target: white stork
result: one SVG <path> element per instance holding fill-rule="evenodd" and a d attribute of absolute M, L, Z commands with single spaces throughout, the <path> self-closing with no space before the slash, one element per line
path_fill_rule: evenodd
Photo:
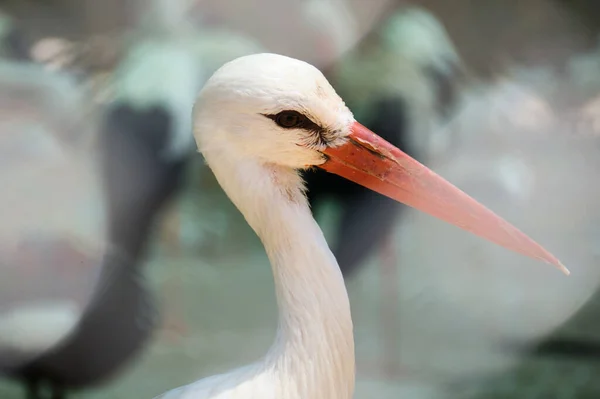
<path fill-rule="evenodd" d="M 337 263 L 309 209 L 299 171 L 313 166 L 337 174 L 517 252 L 552 264 L 568 274 L 568 270 L 552 255 L 517 229 L 428 169 L 358 123 L 320 71 L 307 63 L 276 54 L 258 54 L 239 58 L 226 64 L 209 79 L 195 104 L 194 117 L 194 134 L 199 148 L 220 184 L 262 241 L 272 266 L 279 311 L 279 326 L 276 340 L 263 359 L 248 366 L 192 383 L 161 395 L 160 399 L 244 398 L 249 399 L 351 398 L 354 392 L 355 368 L 353 326 L 345 284 Z"/>

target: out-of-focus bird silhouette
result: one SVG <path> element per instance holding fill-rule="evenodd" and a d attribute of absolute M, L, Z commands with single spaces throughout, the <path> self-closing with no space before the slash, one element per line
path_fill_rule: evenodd
<path fill-rule="evenodd" d="M 139 353 L 148 341 L 159 318 L 153 296 L 146 286 L 143 267 L 145 262 L 146 244 L 157 216 L 181 185 L 186 164 L 193 153 L 194 146 L 191 129 L 191 107 L 203 78 L 202 70 L 192 46 L 185 42 L 190 38 L 177 36 L 180 27 L 174 28 L 175 21 L 170 19 L 163 25 L 156 21 L 130 46 L 114 75 L 115 97 L 113 102 L 106 107 L 96 147 L 107 208 L 107 251 L 103 258 L 99 280 L 91 289 L 91 300 L 79 314 L 57 345 L 48 345 L 30 360 L 10 369 L 8 373 L 27 382 L 29 395 L 32 399 L 40 398 L 44 384 L 49 384 L 54 399 L 64 398 L 68 389 L 84 388 L 101 383 L 114 376 Z"/>
<path fill-rule="evenodd" d="M 41 393 L 34 378 L 26 371 L 44 355 L 58 349 L 75 334 L 91 305 L 104 267 L 103 254 L 110 251 L 106 242 L 106 222 L 101 199 L 101 183 L 95 167 L 84 150 L 86 141 L 93 133 L 93 123 L 84 110 L 88 98 L 68 73 L 50 72 L 34 63 L 5 58 L 0 61 L 0 111 L 3 115 L 0 119 L 0 150 L 3 167 L 1 209 L 3 224 L 0 242 L 0 269 L 2 284 L 0 291 L 0 373 L 26 381 L 29 397 L 38 398 Z M 60 397 L 60 392 L 55 392 L 55 397 Z"/>
<path fill-rule="evenodd" d="M 383 22 L 382 28 L 363 40 L 368 46 L 360 45 L 340 59 L 331 69 L 329 74 L 333 84 L 356 115 L 369 127 L 391 143 L 424 162 L 431 147 L 435 129 L 432 121 L 440 121 L 449 116 L 456 105 L 457 75 L 462 66 L 458 56 L 439 21 L 423 9 L 410 7 L 396 12 Z M 340 220 L 335 229 L 334 253 L 344 274 L 348 276 L 365 261 L 367 256 L 390 235 L 402 206 L 362 187 L 322 171 L 305 172 L 310 203 L 317 215 L 327 199 L 334 199 L 341 207 Z"/>

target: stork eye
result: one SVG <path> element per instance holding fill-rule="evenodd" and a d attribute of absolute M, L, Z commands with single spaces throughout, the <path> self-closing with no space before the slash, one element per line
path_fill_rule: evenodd
<path fill-rule="evenodd" d="M 306 118 L 305 116 L 295 111 L 283 111 L 279 113 L 275 116 L 275 121 L 280 127 L 287 128 L 291 128 L 300 127 L 304 122 Z"/>

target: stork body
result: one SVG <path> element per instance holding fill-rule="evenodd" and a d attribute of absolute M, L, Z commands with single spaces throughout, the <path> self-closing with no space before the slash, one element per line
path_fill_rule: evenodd
<path fill-rule="evenodd" d="M 354 121 L 354 117 L 321 73 L 309 64 L 286 57 L 272 54 L 259 54 L 239 58 L 223 66 L 205 85 L 194 108 L 194 132 L 199 148 L 220 184 L 262 241 L 272 266 L 279 312 L 279 326 L 275 341 L 263 359 L 253 364 L 229 373 L 207 378 L 163 394 L 159 399 L 250 399 L 351 398 L 354 390 L 354 348 L 350 308 L 343 278 L 336 261 L 308 207 L 299 170 L 316 166 L 356 181 L 364 185 L 521 253 L 538 257 L 565 269 L 554 257 L 513 227 L 420 164 Z"/>

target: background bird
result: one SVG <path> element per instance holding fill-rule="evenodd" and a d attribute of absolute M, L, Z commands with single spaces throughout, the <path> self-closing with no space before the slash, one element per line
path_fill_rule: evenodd
<path fill-rule="evenodd" d="M 179 187 L 183 179 L 184 168 L 193 151 L 191 131 L 187 111 L 192 104 L 203 77 L 196 55 L 191 47 L 182 47 L 178 37 L 168 34 L 173 32 L 173 26 L 153 20 L 152 28 L 158 30 L 158 37 L 144 37 L 131 46 L 115 74 L 115 99 L 107 108 L 97 142 L 98 157 L 107 207 L 107 240 L 109 249 L 104 256 L 99 281 L 93 288 L 93 295 L 73 330 L 58 345 L 42 352 L 31 361 L 11 370 L 11 374 L 27 381 L 30 397 L 35 398 L 42 394 L 41 385 L 48 383 L 51 387 L 53 398 L 64 398 L 68 389 L 86 388 L 103 382 L 119 373 L 144 347 L 158 321 L 157 309 L 152 295 L 146 285 L 143 266 L 145 262 L 146 244 L 157 216 Z M 155 80 L 146 80 L 163 73 L 162 87 Z"/>
<path fill-rule="evenodd" d="M 59 348 L 74 334 L 93 300 L 95 290 L 101 279 L 103 253 L 107 251 L 105 214 L 101 198 L 101 186 L 98 173 L 85 150 L 86 140 L 93 134 L 92 119 L 86 112 L 86 95 L 68 73 L 49 72 L 35 63 L 2 59 L 0 63 L 2 95 L 2 158 L 6 168 L 2 178 L 5 191 L 2 197 L 3 227 L 0 243 L 0 272 L 4 283 L 0 300 L 0 371 L 3 375 L 25 380 L 30 398 L 37 398 L 41 393 L 36 383 L 25 370 L 43 355 Z"/>
<path fill-rule="evenodd" d="M 347 54 L 331 68 L 330 76 L 333 84 L 344 97 L 350 108 L 365 121 L 365 125 L 377 130 L 387 140 L 423 162 L 433 145 L 429 143 L 436 131 L 434 121 L 442 121 L 449 116 L 456 105 L 457 73 L 461 67 L 460 60 L 440 23 L 431 15 L 424 10 L 416 8 L 399 9 L 384 22 L 382 28 L 363 40 L 362 45 Z M 367 256 L 390 235 L 402 206 L 355 184 L 319 171 L 306 173 L 309 200 L 314 211 L 318 216 L 324 202 L 333 198 L 341 207 L 339 221 L 334 230 L 334 250 L 344 274 L 349 275 L 359 266 L 364 264 Z M 365 209 L 374 209 L 375 213 L 365 214 Z"/>

